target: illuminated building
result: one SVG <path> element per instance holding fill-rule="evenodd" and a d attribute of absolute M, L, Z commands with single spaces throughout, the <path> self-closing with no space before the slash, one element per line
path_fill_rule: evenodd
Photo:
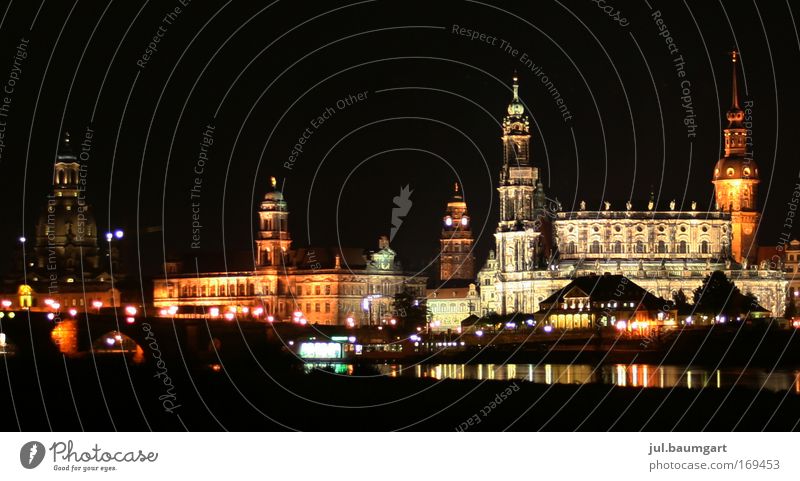
<path fill-rule="evenodd" d="M 53 306 L 59 306 L 61 310 L 74 309 L 81 312 L 98 302 L 104 307 L 119 306 L 120 292 L 112 284 L 119 277 L 116 248 L 111 242 L 104 248 L 99 245 L 93 210 L 86 199 L 87 183 L 87 165 L 81 162 L 71 147 L 69 134 L 64 134 L 53 168 L 52 191 L 47 197 L 45 207 L 36 225 L 36 234 L 33 248 L 29 250 L 26 239 L 21 239 L 25 265 L 20 265 L 4 289 L 4 299 L 11 302 L 10 309 L 26 308 L 35 311 L 57 311 Z M 114 271 L 114 280 L 108 271 Z"/>
<path fill-rule="evenodd" d="M 288 204 L 272 178 L 272 188 L 265 196 L 259 207 L 259 230 L 255 237 L 256 265 L 252 271 L 177 274 L 154 280 L 154 304 L 160 316 L 227 318 L 251 318 L 265 321 L 289 321 L 302 323 L 356 326 L 390 324 L 395 317 L 393 310 L 394 296 L 404 291 L 423 302 L 427 278 L 404 272 L 386 236 L 380 237 L 377 251 L 369 252 L 356 248 L 310 247 L 291 249 L 291 238 L 288 228 Z"/>
<path fill-rule="evenodd" d="M 756 231 L 760 218 L 760 214 L 757 209 L 757 188 L 759 181 L 759 169 L 747 147 L 751 144 L 750 130 L 746 126 L 749 120 L 740 106 L 737 83 L 737 65 L 738 55 L 735 50 L 732 54 L 732 102 L 727 114 L 728 125 L 724 130 L 725 153 L 715 166 L 713 174 L 716 201 L 718 208 L 731 214 L 732 241 L 731 252 L 733 259 L 738 262 L 756 259 L 757 253 Z"/>
<path fill-rule="evenodd" d="M 431 313 L 430 329 L 435 332 L 458 332 L 464 319 L 472 315 L 480 314 L 480 298 L 475 283 L 470 283 L 465 286 L 454 286 L 448 285 L 438 286 L 434 289 L 429 289 L 427 295 L 427 305 Z"/>
<path fill-rule="evenodd" d="M 537 321 L 558 329 L 585 329 L 597 327 L 615 327 L 619 330 L 644 334 L 655 328 L 668 328 L 677 326 L 677 310 L 664 299 L 653 295 L 624 276 L 607 274 L 599 276 L 584 276 L 576 278 L 540 303 L 540 310 L 535 313 Z"/>
<path fill-rule="evenodd" d="M 473 248 L 474 240 L 472 235 L 470 218 L 467 212 L 467 205 L 457 182 L 454 187 L 453 196 L 447 205 L 447 209 L 444 217 L 441 237 L 440 270 L 439 279 L 443 281 L 456 280 L 473 280 L 475 276 Z"/>
<path fill-rule="evenodd" d="M 471 230 L 471 220 L 467 212 L 467 205 L 458 183 L 456 183 L 452 197 L 446 207 L 441 234 L 440 266 L 438 280 L 427 290 L 427 306 L 431 312 L 430 329 L 436 332 L 458 332 L 462 320 L 469 316 L 480 312 L 480 299 L 475 282 L 474 256 L 473 251 L 474 241 Z"/>
<path fill-rule="evenodd" d="M 645 209 L 635 209 L 631 201 L 627 202 L 623 210 L 613 210 L 607 201 L 603 210 L 589 211 L 582 200 L 578 211 L 563 211 L 559 203 L 547 200 L 536 169 L 529 158 L 527 121 L 514 78 L 514 94 L 503 123 L 503 163 L 500 176 L 500 218 L 495 235 L 496 250 L 490 253 L 485 265 L 478 273 L 482 314 L 534 313 L 541 309 L 541 304 L 577 277 L 608 274 L 625 276 L 653 295 L 670 300 L 679 289 L 688 295 L 701 285 L 705 276 L 716 270 L 722 271 L 745 293 L 751 293 L 775 316 L 783 315 L 786 283 L 783 272 L 774 266 L 737 261 L 737 256 L 754 245 L 754 237 L 747 237 L 749 218 L 759 219 L 755 205 L 756 165 L 741 156 L 740 113 L 734 85 L 734 106 L 728 116 L 733 125 L 726 132 L 726 157 L 720 160 L 725 176 L 730 165 L 735 170 L 729 179 L 715 179 L 718 199 L 733 200 L 734 193 L 740 195 L 731 208 L 710 212 L 698 211 L 693 201 L 690 210 L 677 210 L 675 201 L 669 202 L 669 209 L 659 209 L 652 195 Z"/>

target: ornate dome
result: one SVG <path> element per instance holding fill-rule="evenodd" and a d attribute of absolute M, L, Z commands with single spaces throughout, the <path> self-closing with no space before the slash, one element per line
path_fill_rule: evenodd
<path fill-rule="evenodd" d="M 714 180 L 752 179 L 759 180 L 759 174 L 758 167 L 754 160 L 745 158 L 740 156 L 733 156 L 731 157 L 722 157 L 716 164 L 714 170 Z"/>

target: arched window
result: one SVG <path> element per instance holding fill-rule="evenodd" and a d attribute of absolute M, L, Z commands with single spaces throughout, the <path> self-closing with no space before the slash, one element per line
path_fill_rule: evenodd
<path fill-rule="evenodd" d="M 226 290 L 226 286 L 223 284 L 222 283 L 219 287 L 219 296 L 225 296 Z"/>
<path fill-rule="evenodd" d="M 191 289 L 191 295 L 192 297 L 196 297 L 197 295 L 197 286 L 193 285 Z"/>
<path fill-rule="evenodd" d="M 591 244 L 590 249 L 590 253 L 595 254 L 599 254 L 601 251 L 600 246 L 600 242 L 596 240 L 593 240 Z"/>
<path fill-rule="evenodd" d="M 636 241 L 636 253 L 644 253 L 646 252 L 645 245 L 643 241 L 639 240 L 640 241 Z"/>
<path fill-rule="evenodd" d="M 248 293 L 250 296 L 254 296 L 255 294 L 255 287 L 252 283 L 248 285 Z"/>
<path fill-rule="evenodd" d="M 242 296 L 246 295 L 245 285 L 243 284 L 239 284 L 238 286 L 238 290 L 237 295 Z"/>
<path fill-rule="evenodd" d="M 658 241 L 658 247 L 657 245 L 658 253 L 663 254 L 667 253 L 667 249 L 666 244 L 662 239 L 662 241 Z"/>
<path fill-rule="evenodd" d="M 216 285 L 212 285 L 209 289 L 209 295 L 213 297 L 214 297 L 217 295 L 216 290 Z"/>
<path fill-rule="evenodd" d="M 678 252 L 682 254 L 686 254 L 687 252 L 687 242 L 684 240 L 683 240 L 679 242 L 678 251 Z"/>
<path fill-rule="evenodd" d="M 567 247 L 566 252 L 569 254 L 575 254 L 576 250 L 575 242 L 571 241 L 567 244 Z"/>
<path fill-rule="evenodd" d="M 617 240 L 619 241 L 615 241 L 614 246 L 614 253 L 619 254 L 623 253 L 622 252 L 622 245 L 621 241 Z"/>
<path fill-rule="evenodd" d="M 708 241 L 704 241 L 706 240 L 702 241 L 700 245 L 700 249 L 701 253 L 706 254 L 710 253 L 709 252 L 709 246 Z"/>
<path fill-rule="evenodd" d="M 187 286 L 182 286 L 180 291 L 182 297 L 187 297 L 188 295 L 188 290 Z"/>

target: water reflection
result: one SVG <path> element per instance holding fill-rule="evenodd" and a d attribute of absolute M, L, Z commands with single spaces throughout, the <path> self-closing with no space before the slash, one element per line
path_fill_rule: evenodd
<path fill-rule="evenodd" d="M 773 391 L 791 390 L 800 395 L 800 370 L 777 370 L 770 375 L 769 371 L 760 369 L 730 369 L 712 370 L 694 367 L 687 369 L 682 366 L 659 366 L 644 364 L 627 364 L 605 365 L 595 369 L 592 365 L 578 364 L 537 364 L 476 364 L 472 365 L 450 364 L 417 365 L 406 368 L 397 364 L 375 365 L 380 373 L 394 377 L 398 376 L 441 379 L 496 380 L 525 380 L 530 382 L 548 384 L 579 384 L 594 383 L 633 387 L 656 388 L 686 387 L 691 389 L 710 388 L 726 388 L 734 385 L 757 389 L 762 388 Z M 347 372 L 347 368 L 340 370 L 336 372 Z"/>

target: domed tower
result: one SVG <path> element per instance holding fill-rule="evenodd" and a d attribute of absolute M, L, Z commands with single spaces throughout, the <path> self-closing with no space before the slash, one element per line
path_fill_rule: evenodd
<path fill-rule="evenodd" d="M 284 265 L 283 257 L 290 248 L 291 240 L 288 228 L 288 209 L 282 193 L 277 187 L 276 179 L 271 177 L 271 190 L 265 194 L 264 200 L 261 202 L 259 212 L 260 229 L 256 238 L 257 260 L 258 267 L 279 267 Z"/>
<path fill-rule="evenodd" d="M 504 230 L 524 229 L 534 225 L 534 192 L 539 175 L 538 169 L 532 166 L 530 160 L 530 133 L 529 120 L 525 112 L 524 106 L 519 97 L 519 90 L 518 79 L 515 73 L 513 80 L 513 97 L 507 108 L 507 115 L 503 120 L 503 165 L 501 169 L 500 184 L 498 189 L 500 194 L 500 228 Z"/>
<path fill-rule="evenodd" d="M 100 249 L 98 248 L 96 223 L 91 209 L 85 198 L 86 175 L 85 166 L 80 163 L 71 148 L 69 134 L 65 133 L 54 164 L 52 193 L 48 195 L 47 205 L 36 226 L 36 237 L 34 249 L 37 269 L 46 269 L 60 278 L 66 275 L 71 278 L 75 273 L 89 276 L 100 268 Z"/>
<path fill-rule="evenodd" d="M 512 85 L 513 97 L 507 108 L 507 114 L 502 121 L 503 164 L 501 168 L 499 186 L 500 220 L 495 234 L 498 268 L 503 273 L 532 270 L 538 267 L 542 260 L 542 241 L 540 231 L 542 222 L 541 210 L 545 195 L 544 189 L 539 181 L 539 170 L 532 165 L 530 157 L 530 124 L 524 106 L 519 97 L 518 79 L 515 74 Z"/>
<path fill-rule="evenodd" d="M 728 126 L 724 130 L 725 154 L 715 165 L 713 179 L 717 208 L 731 214 L 731 255 L 738 263 L 746 259 L 751 261 L 755 260 L 757 252 L 756 230 L 760 219 L 760 214 L 757 209 L 757 186 L 759 182 L 759 170 L 748 147 L 751 143 L 748 129 L 744 126 L 745 114 L 739 103 L 737 76 L 738 51 L 731 54 L 732 68 L 732 104 L 727 113 Z"/>
<path fill-rule="evenodd" d="M 444 217 L 440 243 L 441 243 L 440 266 L 440 281 L 446 281 L 454 279 L 463 280 L 471 280 L 475 279 L 474 260 L 472 250 L 474 241 L 471 230 L 471 220 L 467 212 L 467 206 L 458 183 L 455 183 L 453 195 L 447 206 L 446 212 Z"/>

